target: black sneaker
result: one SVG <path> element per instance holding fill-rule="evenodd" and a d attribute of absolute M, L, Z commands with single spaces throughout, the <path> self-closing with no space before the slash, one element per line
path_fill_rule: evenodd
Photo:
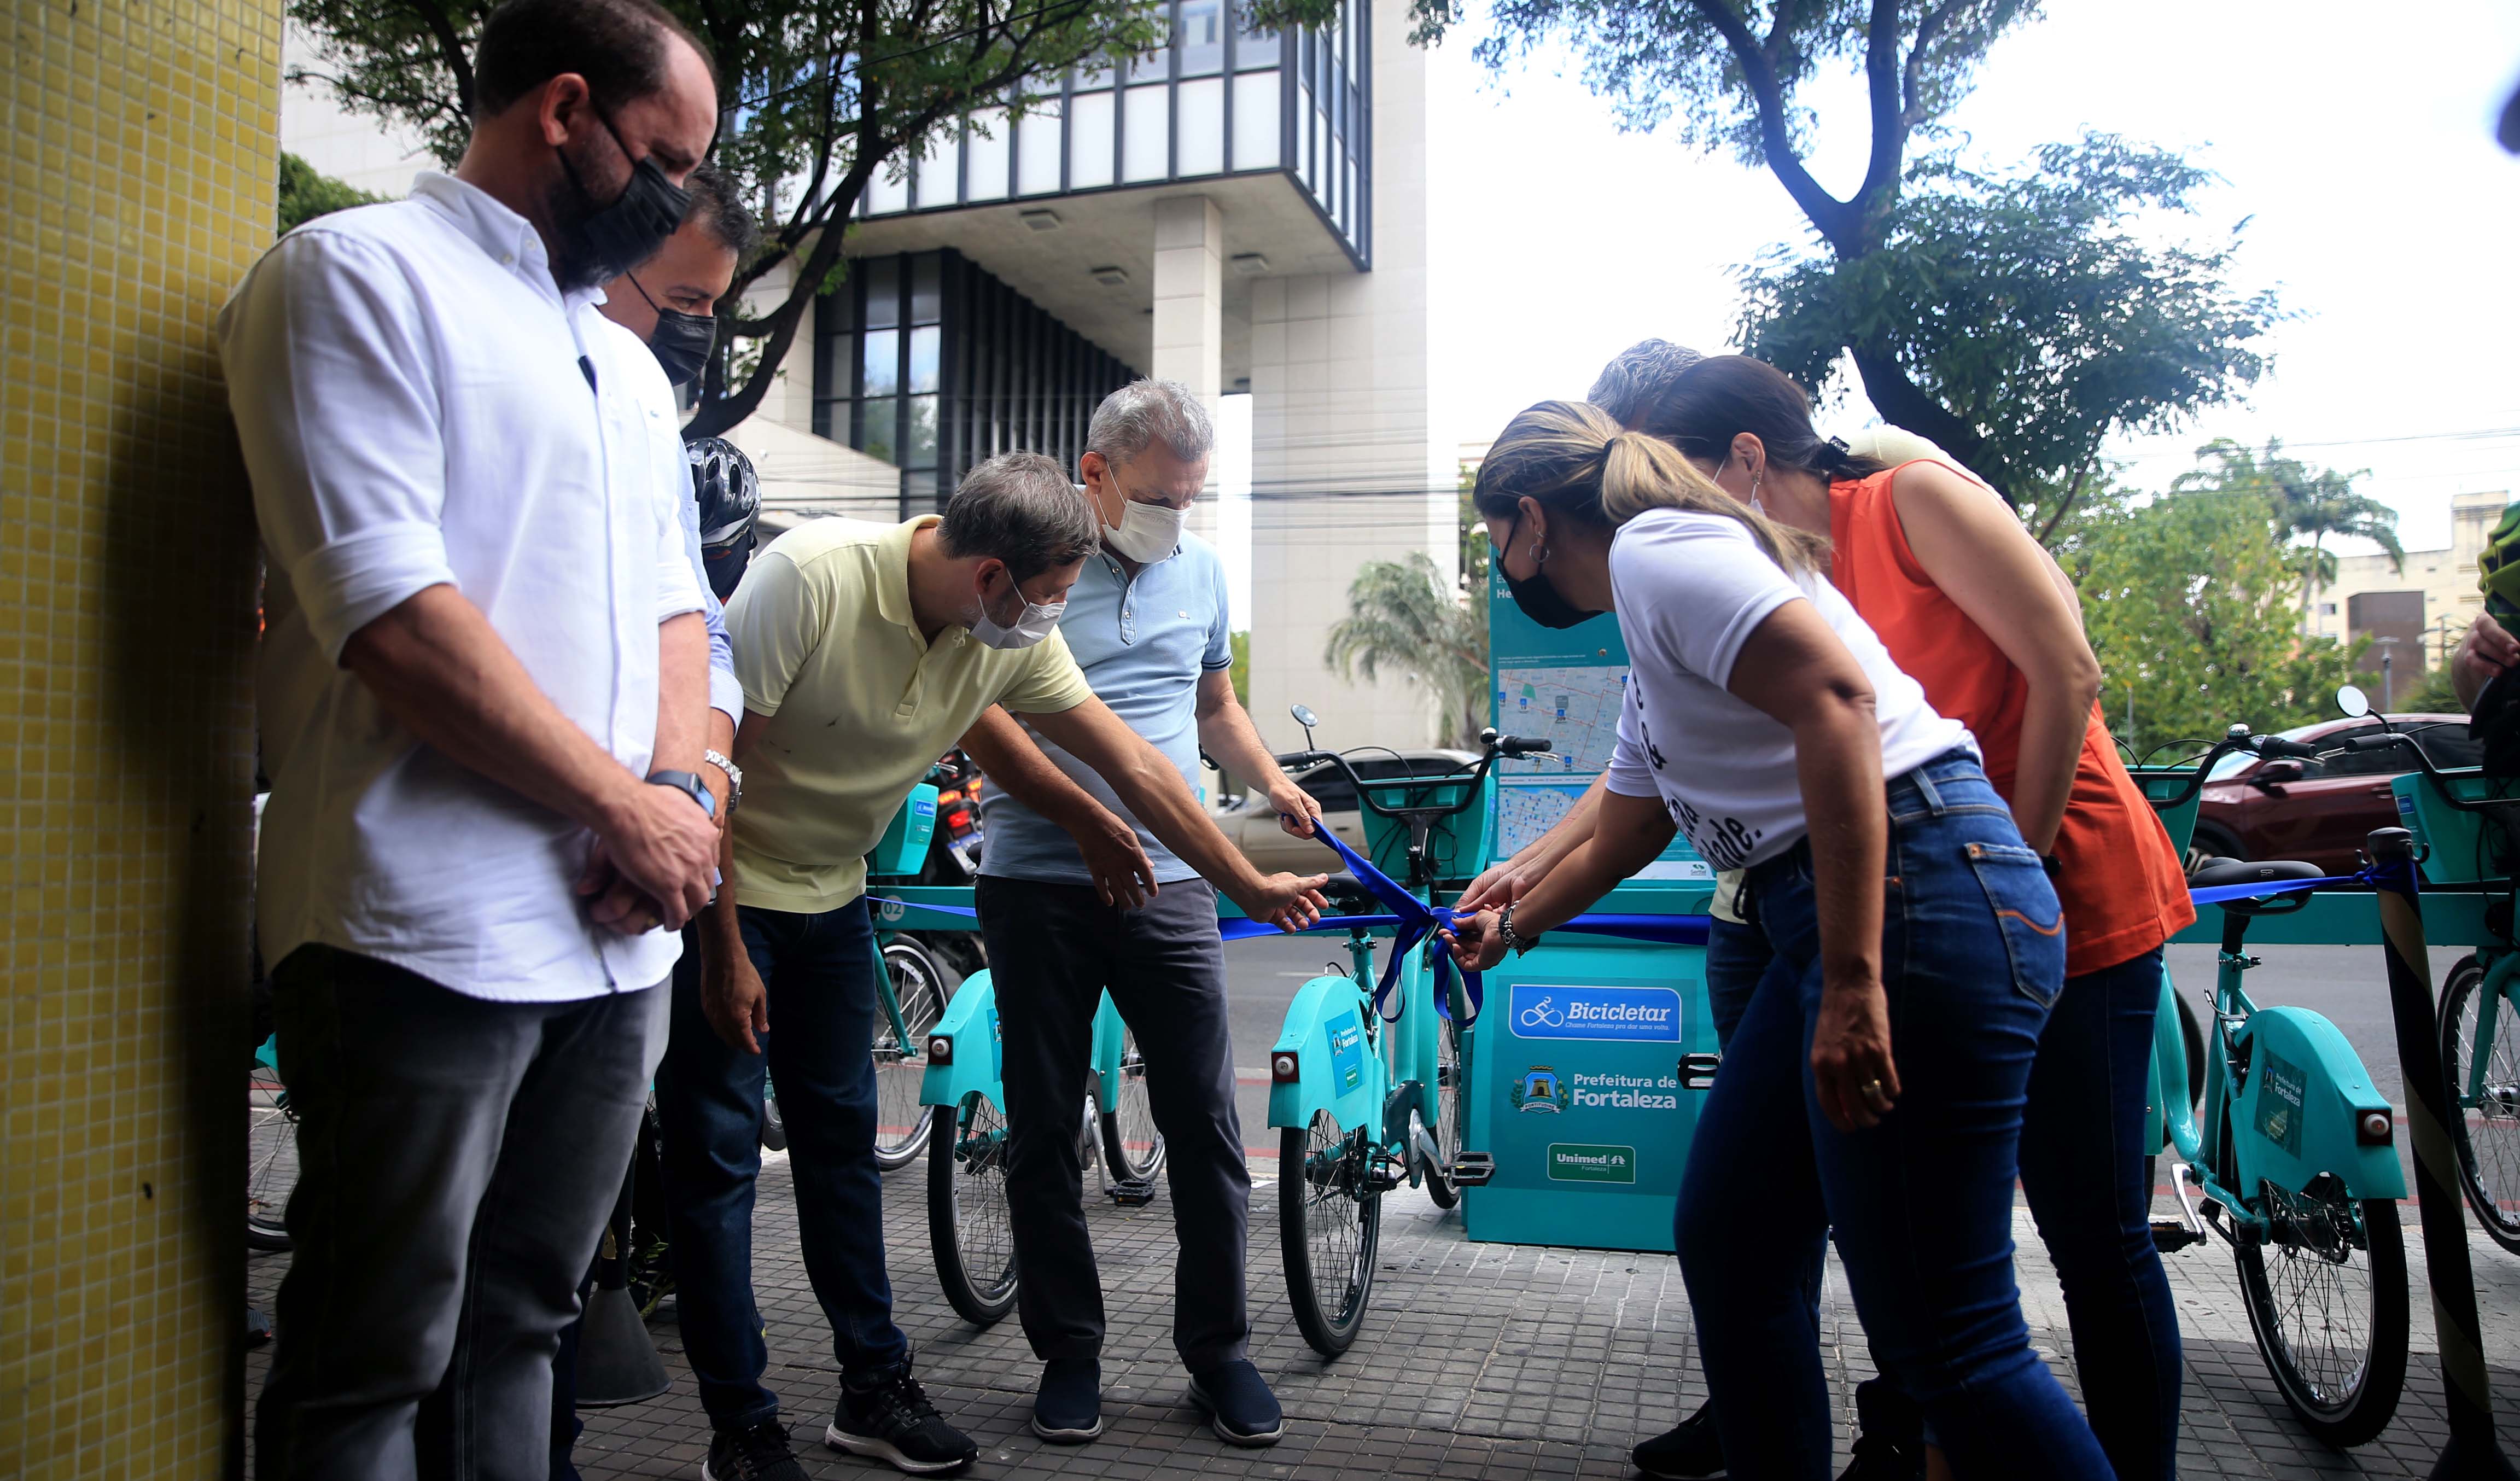
<path fill-rule="evenodd" d="M 1211 1414 L 1211 1428 L 1224 1442 L 1240 1447 L 1274 1446 L 1283 1435 L 1283 1416 L 1280 1405 L 1251 1363 L 1238 1360 L 1203 1374 L 1192 1374 L 1189 1393 L 1194 1403 Z"/>
<path fill-rule="evenodd" d="M 1854 1444 L 1852 1463 L 1840 1474 L 1839 1481 L 1922 1481 L 1925 1469 L 1922 1445 L 1911 1445 L 1877 1434 L 1859 1434 Z"/>
<path fill-rule="evenodd" d="M 824 1439 L 827 1447 L 881 1460 L 906 1473 L 924 1475 L 957 1472 L 973 1460 L 978 1450 L 971 1440 L 945 1422 L 906 1365 L 892 1379 L 863 1392 L 843 1387 L 835 1420 L 828 1426 Z"/>
<path fill-rule="evenodd" d="M 806 1481 L 805 1474 L 789 1447 L 787 1430 L 774 1418 L 743 1429 L 715 1428 L 701 1471 L 702 1481 Z"/>
<path fill-rule="evenodd" d="M 1092 1359 L 1078 1360 L 1051 1360 L 1046 1364 L 1038 1390 L 1030 1427 L 1036 1435 L 1050 1443 L 1067 1445 L 1082 1444 L 1099 1436 L 1104 1428 L 1100 1410 L 1099 1363 Z"/>
<path fill-rule="evenodd" d="M 1660 1481 L 1688 1481 L 1725 1472 L 1726 1464 L 1710 1401 L 1668 1432 L 1635 1446 L 1631 1456 L 1638 1472 Z"/>

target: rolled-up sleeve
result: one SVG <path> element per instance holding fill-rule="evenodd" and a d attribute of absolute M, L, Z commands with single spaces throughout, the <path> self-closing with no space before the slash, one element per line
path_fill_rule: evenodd
<path fill-rule="evenodd" d="M 286 572 L 316 641 L 333 662 L 359 630 L 428 586 L 456 583 L 442 533 L 445 453 L 434 347 L 414 288 L 397 266 L 366 245 L 317 228 L 292 233 L 266 255 L 220 315 L 219 337 L 229 393 L 268 557 Z"/>
<path fill-rule="evenodd" d="M 657 510 L 655 557 L 656 620 L 661 623 L 679 615 L 707 611 L 709 592 L 698 562 L 696 547 L 687 544 L 685 530 L 692 516 L 682 512 L 693 504 L 688 467 L 676 456 L 672 480 L 666 484 L 665 506 Z"/>

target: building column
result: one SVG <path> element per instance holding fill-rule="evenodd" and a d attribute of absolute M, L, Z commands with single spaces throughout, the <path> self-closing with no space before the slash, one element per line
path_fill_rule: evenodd
<path fill-rule="evenodd" d="M 1197 394 L 1213 419 L 1222 389 L 1223 228 L 1221 211 L 1210 198 L 1192 195 L 1155 202 L 1155 245 L 1152 289 L 1153 325 L 1150 374 L 1154 379 L 1179 381 Z M 1191 529 L 1213 542 L 1218 526 L 1216 469 L 1211 459 L 1207 487 L 1192 508 Z"/>

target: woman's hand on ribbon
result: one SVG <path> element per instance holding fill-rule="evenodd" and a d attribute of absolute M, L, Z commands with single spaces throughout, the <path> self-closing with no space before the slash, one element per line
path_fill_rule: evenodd
<path fill-rule="evenodd" d="M 1893 1056 L 1885 989 L 1876 978 L 1825 980 L 1811 1054 L 1817 1100 L 1832 1125 L 1842 1133 L 1871 1128 L 1889 1113 L 1901 1090 Z"/>
<path fill-rule="evenodd" d="M 1455 962 L 1466 972 L 1483 972 L 1503 960 L 1507 949 L 1499 925 L 1499 912 L 1483 909 L 1466 914 L 1456 913 L 1452 926 L 1438 932 L 1449 945 Z"/>

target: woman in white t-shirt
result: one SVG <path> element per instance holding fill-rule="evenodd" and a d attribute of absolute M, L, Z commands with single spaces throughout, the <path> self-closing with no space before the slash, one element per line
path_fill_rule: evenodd
<path fill-rule="evenodd" d="M 2012 1274 L 2011 1216 L 2021 1106 L 2041 1025 L 2063 981 L 2062 914 L 2039 857 L 2023 844 L 1963 726 L 1938 715 L 1828 581 L 1825 541 L 1773 522 L 1713 485 L 1665 442 L 1627 431 L 1589 404 L 1547 401 L 1517 416 L 1486 456 L 1473 493 L 1502 571 L 1526 616 L 1554 627 L 1615 609 L 1632 664 L 1615 753 L 1595 832 L 1508 907 L 1469 918 L 1455 944 L 1463 965 L 1484 968 L 1569 920 L 1661 853 L 1676 828 L 1718 868 L 1746 870 L 1745 909 L 1777 955 L 1733 1033 L 1698 1120 L 1678 1205 L 1676 1240 L 1732 1473 L 1825 1481 L 1835 1430 L 1806 1293 L 1803 1249 L 1832 1227 L 1873 1352 L 1920 1403 L 1958 1477 L 2011 1475 L 2034 1454 L 2052 1481 L 2108 1481 L 2111 1471 L 2088 1426 L 2031 1348 Z"/>

